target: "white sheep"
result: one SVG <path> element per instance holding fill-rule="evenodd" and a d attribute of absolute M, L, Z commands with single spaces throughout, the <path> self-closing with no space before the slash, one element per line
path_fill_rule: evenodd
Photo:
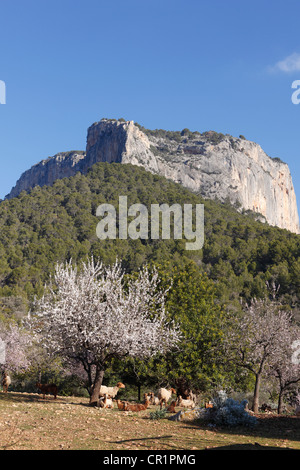
<path fill-rule="evenodd" d="M 100 403 L 99 403 L 101 408 L 114 408 L 113 400 L 110 397 L 109 399 L 105 393 L 103 399 L 100 399 Z"/>
<path fill-rule="evenodd" d="M 177 401 L 177 406 L 187 408 L 195 408 L 195 402 L 191 399 L 183 399 L 179 394 Z"/>
<path fill-rule="evenodd" d="M 160 388 L 158 391 L 157 396 L 159 400 L 160 404 L 160 408 L 162 408 L 162 404 L 165 403 L 166 406 L 168 402 L 172 395 L 172 393 L 176 394 L 176 390 L 173 388 L 165 389 L 167 388 Z"/>
<path fill-rule="evenodd" d="M 149 393 L 148 392 L 149 400 L 150 404 L 155 405 L 159 405 L 160 403 L 160 399 L 156 396 L 155 396 L 153 392 Z"/>
<path fill-rule="evenodd" d="M 187 398 L 191 400 L 196 404 L 197 400 L 197 395 L 195 394 L 191 391 L 189 394 L 189 396 Z"/>
<path fill-rule="evenodd" d="M 7 374 L 6 372 L 3 372 L 3 377 L 2 382 L 3 392 L 6 393 L 7 393 L 9 385 L 11 384 L 11 379 Z"/>
<path fill-rule="evenodd" d="M 118 382 L 116 386 L 112 387 L 102 386 L 101 385 L 99 397 L 104 397 L 105 394 L 111 398 L 115 398 L 120 388 L 125 388 L 125 385 L 123 384 L 124 383 Z"/>

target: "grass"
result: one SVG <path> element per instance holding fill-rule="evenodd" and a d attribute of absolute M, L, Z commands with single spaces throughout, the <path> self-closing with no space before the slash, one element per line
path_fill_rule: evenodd
<path fill-rule="evenodd" d="M 300 418 L 272 415 L 258 415 L 258 424 L 255 430 L 239 429 L 232 430 L 218 429 L 210 429 L 197 422 L 175 422 L 167 419 L 153 420 L 149 419 L 149 412 L 154 411 L 158 408 L 153 406 L 141 413 L 122 412 L 117 409 L 107 410 L 89 407 L 87 398 L 67 397 L 59 397 L 55 401 L 51 395 L 42 400 L 42 395 L 11 392 L 7 394 L 0 393 L 0 450 L 69 450 L 172 450 L 235 449 L 300 449 Z"/>

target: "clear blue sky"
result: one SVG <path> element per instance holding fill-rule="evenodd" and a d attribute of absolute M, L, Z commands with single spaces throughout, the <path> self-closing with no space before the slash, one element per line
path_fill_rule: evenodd
<path fill-rule="evenodd" d="M 61 151 L 85 149 L 87 127 L 103 117 L 133 119 L 148 128 L 211 130 L 238 136 L 242 134 L 261 145 L 270 156 L 279 157 L 289 164 L 300 206 L 300 105 L 291 104 L 292 82 L 300 78 L 300 37 L 299 32 L 300 2 L 296 0 L 125 0 L 0 0 L 0 25 L 0 80 L 6 81 L 6 105 L 0 105 L 0 197 L 4 198 L 23 171 L 42 159 Z"/>

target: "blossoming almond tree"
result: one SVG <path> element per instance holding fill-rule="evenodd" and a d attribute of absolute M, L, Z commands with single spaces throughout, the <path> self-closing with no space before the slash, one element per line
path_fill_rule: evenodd
<path fill-rule="evenodd" d="M 165 306 L 166 291 L 159 289 L 159 278 L 155 269 L 150 273 L 146 267 L 141 268 L 136 278 L 125 279 L 120 261 L 108 267 L 92 259 L 78 267 L 73 267 L 71 262 L 57 265 L 53 280 L 46 289 L 43 297 L 35 303 L 35 308 L 31 320 L 37 333 L 42 335 L 45 346 L 55 351 L 72 364 L 76 363 L 85 369 L 90 389 L 90 403 L 94 404 L 98 402 L 100 389 L 106 368 L 114 357 L 132 356 L 141 358 L 165 352 L 176 346 L 180 339 L 180 327 L 169 321 Z"/>
<path fill-rule="evenodd" d="M 13 323 L 6 325 L 0 322 L 0 337 L 3 350 L 0 359 L 0 366 L 3 372 L 7 370 L 14 372 L 19 372 L 28 369 L 31 363 L 30 353 L 32 344 L 32 339 L 29 333 L 24 329 Z"/>
<path fill-rule="evenodd" d="M 234 361 L 237 365 L 250 371 L 255 377 L 255 384 L 252 410 L 257 414 L 259 409 L 259 397 L 261 382 L 263 375 L 270 366 L 281 361 L 282 357 L 285 353 L 285 346 L 288 338 L 290 338 L 290 332 L 293 325 L 293 319 L 291 314 L 283 310 L 281 304 L 273 299 L 273 301 L 266 299 L 253 299 L 250 304 L 245 306 L 243 317 L 234 319 L 232 326 L 227 333 L 225 341 L 225 346 L 227 361 Z"/>
<path fill-rule="evenodd" d="M 292 324 L 289 330 L 284 332 L 281 336 L 281 354 L 279 354 L 274 358 L 269 367 L 268 375 L 277 379 L 278 387 L 278 405 L 277 409 L 279 415 L 283 410 L 283 404 L 284 395 L 300 382 L 300 363 L 296 362 L 293 362 L 293 343 L 299 340 L 300 336 L 300 327 L 296 324 Z"/>

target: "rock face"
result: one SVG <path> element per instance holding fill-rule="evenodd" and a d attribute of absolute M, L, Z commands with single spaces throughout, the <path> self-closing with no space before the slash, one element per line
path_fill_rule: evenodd
<path fill-rule="evenodd" d="M 36 165 L 23 174 L 7 198 L 15 197 L 23 190 L 28 190 L 37 185 L 52 184 L 56 179 L 74 175 L 78 171 L 85 173 L 95 162 L 115 162 L 142 166 L 148 171 L 162 175 L 209 199 L 229 200 L 238 207 L 256 212 L 260 218 L 272 225 L 287 229 L 296 233 L 300 233 L 296 198 L 288 165 L 277 159 L 270 158 L 258 144 L 243 139 L 217 133 L 210 131 L 202 134 L 185 129 L 181 132 L 174 132 L 158 130 L 150 131 L 130 121 L 103 119 L 88 128 L 86 152 L 71 152 L 58 154 Z"/>
<path fill-rule="evenodd" d="M 146 170 L 160 174 L 182 185 L 206 198 L 224 200 L 228 199 L 244 209 L 253 211 L 261 215 L 269 224 L 284 228 L 296 233 L 300 233 L 298 212 L 295 193 L 288 165 L 277 159 L 270 159 L 258 144 L 240 138 L 238 139 L 213 132 L 199 133 L 192 133 L 186 130 L 181 133 L 175 132 L 154 131 L 142 130 L 131 121 L 125 123 L 117 121 L 102 120 L 89 128 L 87 139 L 86 159 L 89 165 L 99 161 L 127 163 L 143 166 Z"/>
<path fill-rule="evenodd" d="M 76 172 L 81 170 L 81 163 L 85 156 L 85 152 L 81 151 L 71 151 L 69 152 L 65 152 L 59 153 L 42 161 L 23 173 L 17 182 L 15 187 L 11 190 L 10 194 L 6 197 L 10 199 L 17 196 L 23 191 L 27 191 L 38 185 L 41 186 L 48 185 L 52 185 L 55 180 L 67 177 L 74 176 Z"/>
<path fill-rule="evenodd" d="M 151 145 L 147 135 L 136 126 L 133 121 L 122 122 L 111 120 L 103 120 L 92 125 L 88 130 L 86 152 L 86 163 L 88 167 L 92 166 L 95 162 L 103 162 L 130 163 L 135 165 L 144 166 L 146 170 L 153 172 L 159 173 L 159 169 L 157 159 L 151 150 Z"/>

